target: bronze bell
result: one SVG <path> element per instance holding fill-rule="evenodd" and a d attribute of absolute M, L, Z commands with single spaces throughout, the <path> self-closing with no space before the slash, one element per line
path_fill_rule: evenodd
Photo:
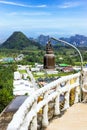
<path fill-rule="evenodd" d="M 55 54 L 54 56 L 52 45 L 50 41 L 48 41 L 48 43 L 46 45 L 46 54 L 44 56 L 44 69 L 55 69 Z"/>

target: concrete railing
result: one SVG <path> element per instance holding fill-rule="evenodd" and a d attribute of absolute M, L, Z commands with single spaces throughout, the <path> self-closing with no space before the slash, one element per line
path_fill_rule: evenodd
<path fill-rule="evenodd" d="M 82 91 L 86 93 L 87 93 L 87 68 L 86 68 L 84 69 L 83 70 L 83 78 Z"/>
<path fill-rule="evenodd" d="M 63 110 L 65 110 L 71 106 L 69 106 L 70 98 L 70 93 L 71 89 L 75 88 L 75 98 L 74 103 L 77 103 L 79 101 L 79 97 L 80 91 L 79 92 L 80 84 L 80 78 L 81 74 L 79 73 L 75 73 L 77 74 L 74 74 L 60 78 L 59 79 L 48 84 L 42 88 L 39 89 L 26 99 L 24 103 L 23 103 L 19 109 L 14 115 L 12 120 L 8 126 L 7 130 L 37 130 L 38 123 L 37 122 L 37 116 L 38 112 L 42 109 L 42 127 L 47 127 L 49 123 L 48 114 L 48 106 L 50 101 L 54 101 L 54 115 L 59 115 L 61 113 L 60 106 L 60 95 L 63 94 L 64 94 L 64 100 L 65 98 Z M 42 95 L 43 98 L 44 99 L 38 102 L 38 97 L 39 99 Z M 64 86 L 61 85 L 65 84 L 64 85 Z"/>

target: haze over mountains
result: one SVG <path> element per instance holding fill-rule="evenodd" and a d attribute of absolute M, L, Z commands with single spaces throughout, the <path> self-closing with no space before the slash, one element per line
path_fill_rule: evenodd
<path fill-rule="evenodd" d="M 2 48 L 13 49 L 21 49 L 19 50 L 24 49 L 34 49 L 38 48 L 36 49 L 41 49 L 43 45 L 44 47 L 48 41 L 49 39 L 50 41 L 50 36 L 48 35 L 49 36 L 42 35 L 38 36 L 37 39 L 32 38 L 28 38 L 26 35 L 21 32 L 13 32 L 13 34 L 3 43 L 2 43 L 0 47 Z M 65 37 L 59 38 L 70 43 L 78 47 L 87 47 L 87 37 L 85 36 L 76 34 L 75 36 L 72 36 L 68 38 L 63 38 Z M 57 42 L 53 41 L 52 42 L 53 45 L 57 44 Z"/>

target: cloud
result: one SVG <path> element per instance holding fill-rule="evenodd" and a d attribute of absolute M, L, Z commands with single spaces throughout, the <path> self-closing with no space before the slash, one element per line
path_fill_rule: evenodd
<path fill-rule="evenodd" d="M 72 8 L 80 6 L 82 4 L 79 2 L 68 2 L 64 3 L 58 6 L 60 8 Z"/>
<path fill-rule="evenodd" d="M 17 15 L 24 16 L 22 15 L 27 16 L 50 16 L 52 14 L 48 12 L 19 12 L 21 13 L 16 12 L 12 12 L 10 13 L 6 13 L 7 15 L 14 16 L 19 16 Z"/>
<path fill-rule="evenodd" d="M 45 15 L 46 16 L 51 15 L 51 13 L 45 12 L 23 12 L 22 15 L 26 15 L 33 16 L 38 16 Z"/>
<path fill-rule="evenodd" d="M 46 5 L 27 5 L 19 3 L 14 2 L 4 1 L 0 0 L 0 4 L 10 5 L 23 7 L 34 8 L 44 8 L 48 6 Z"/>

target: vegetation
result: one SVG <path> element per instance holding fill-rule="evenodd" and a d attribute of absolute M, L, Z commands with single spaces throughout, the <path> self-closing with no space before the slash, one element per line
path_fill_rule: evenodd
<path fill-rule="evenodd" d="M 11 65 L 5 64 L 7 65 L 0 65 L 0 112 L 4 109 L 13 98 L 13 73 L 16 68 L 17 67 L 13 64 L 9 64 Z"/>
<path fill-rule="evenodd" d="M 45 50 L 44 49 L 40 50 L 42 49 L 28 50 L 23 49 L 25 50 L 10 49 L 7 49 L 3 48 L 5 49 L 0 49 L 0 58 L 8 57 L 12 57 L 14 58 L 18 56 L 20 54 L 24 54 L 24 59 L 21 61 L 17 62 L 17 64 L 21 64 L 24 65 L 28 64 L 29 66 L 29 64 L 33 65 L 36 63 L 34 62 L 43 64 L 43 57 L 45 53 Z M 71 65 L 75 65 L 79 66 L 81 65 L 80 58 L 77 52 L 73 49 L 68 47 L 67 49 L 67 47 L 59 46 L 55 45 L 57 46 L 54 46 L 54 52 L 56 57 L 55 58 L 56 63 L 57 65 L 63 63 L 65 63 Z M 79 49 L 81 52 L 83 57 L 84 63 L 85 66 L 87 63 L 87 48 L 79 48 Z"/>
<path fill-rule="evenodd" d="M 2 48 L 13 49 L 23 50 L 24 49 L 38 49 L 39 48 L 40 50 L 41 46 L 39 43 L 38 43 L 34 41 L 30 40 L 21 32 L 14 32 L 1 46 Z"/>
<path fill-rule="evenodd" d="M 22 74 L 26 73 L 26 70 L 20 70 L 18 71 Z"/>

